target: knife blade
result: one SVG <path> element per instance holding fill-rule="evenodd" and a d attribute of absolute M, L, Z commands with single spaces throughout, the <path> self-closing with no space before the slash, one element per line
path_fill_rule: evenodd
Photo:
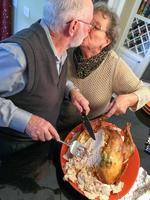
<path fill-rule="evenodd" d="M 95 135 L 92 128 L 90 121 L 86 114 L 83 112 L 81 114 L 82 116 L 82 120 L 85 126 L 85 127 L 87 130 L 89 134 L 92 138 L 94 140 L 96 140 Z"/>

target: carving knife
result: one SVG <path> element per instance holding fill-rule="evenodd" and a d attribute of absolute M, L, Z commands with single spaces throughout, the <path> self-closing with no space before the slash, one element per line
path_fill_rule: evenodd
<path fill-rule="evenodd" d="M 90 121 L 86 114 L 83 112 L 81 113 L 82 117 L 82 120 L 85 126 L 85 127 L 89 133 L 89 135 L 93 138 L 91 139 L 96 140 L 95 135 L 92 128 Z"/>

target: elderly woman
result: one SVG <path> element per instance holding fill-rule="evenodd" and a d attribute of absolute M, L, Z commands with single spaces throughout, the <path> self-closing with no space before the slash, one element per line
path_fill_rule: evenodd
<path fill-rule="evenodd" d="M 116 53 L 112 48 L 118 38 L 118 19 L 115 13 L 109 10 L 105 4 L 97 3 L 94 6 L 94 15 L 91 30 L 88 36 L 78 48 L 71 50 L 70 55 L 68 77 L 89 101 L 91 110 L 89 114 L 90 119 L 95 118 L 99 116 L 104 114 L 108 118 L 115 114 L 116 115 L 126 113 L 127 109 L 129 108 L 135 111 L 139 109 L 146 103 L 150 100 L 150 89 L 143 84 L 143 82 L 138 79 L 128 66 Z M 61 127 L 65 128 L 69 127 L 71 128 L 80 122 L 81 118 L 79 113 L 75 109 L 68 101 L 64 101 L 61 114 L 59 118 L 58 125 L 59 129 Z M 111 102 L 113 93 L 116 97 Z"/>

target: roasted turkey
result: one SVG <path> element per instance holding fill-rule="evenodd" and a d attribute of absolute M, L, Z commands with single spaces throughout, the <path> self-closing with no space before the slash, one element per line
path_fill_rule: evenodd
<path fill-rule="evenodd" d="M 95 120 L 91 121 L 92 126 L 95 133 L 96 139 L 96 141 L 92 140 L 89 135 L 85 128 L 80 134 L 77 139 L 81 144 L 85 145 L 87 149 L 90 148 L 92 152 L 89 156 L 88 163 L 89 167 L 88 169 L 92 171 L 93 175 L 97 177 L 101 182 L 108 184 L 113 184 L 117 183 L 117 182 L 124 171 L 128 162 L 128 160 L 133 153 L 135 147 L 130 130 L 131 124 L 127 123 L 125 127 L 122 130 L 115 125 L 111 123 L 105 121 L 99 118 Z"/>

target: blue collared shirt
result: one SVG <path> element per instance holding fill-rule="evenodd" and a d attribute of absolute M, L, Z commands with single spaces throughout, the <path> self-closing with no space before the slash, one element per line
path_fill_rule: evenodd
<path fill-rule="evenodd" d="M 0 126 L 3 127 L 9 127 L 18 131 L 23 132 L 24 132 L 27 124 L 32 114 L 26 111 L 15 106 L 13 102 L 9 100 L 8 100 L 4 98 L 15 94 L 21 91 L 25 88 L 27 82 L 26 65 L 26 59 L 24 53 L 22 49 L 18 44 L 14 43 L 1 43 L 0 46 Z M 45 31 L 50 44 L 57 59 L 56 64 L 57 70 L 59 75 L 60 75 L 62 67 L 64 63 L 67 56 L 66 50 L 64 53 L 61 57 L 58 57 L 57 54 L 56 50 L 51 39 L 48 28 L 45 23 L 41 20 L 41 25 Z M 66 84 L 66 94 L 68 94 L 70 90 L 74 87 L 72 82 L 68 80 Z"/>

